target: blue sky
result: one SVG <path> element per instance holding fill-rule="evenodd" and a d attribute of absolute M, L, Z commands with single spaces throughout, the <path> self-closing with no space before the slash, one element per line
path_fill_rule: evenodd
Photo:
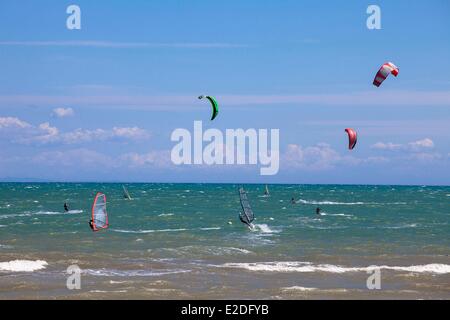
<path fill-rule="evenodd" d="M 450 3 L 446 1 L 263 1 L 19 1 L 2 0 L 0 8 L 0 180 L 119 181 L 318 183 L 429 184 L 449 184 L 450 178 Z M 237 166 L 174 166 L 170 164 L 171 134 L 175 128 L 192 129 L 194 120 L 203 120 L 205 128 L 273 128 L 280 129 L 280 172 L 274 176 L 259 176 L 259 167 Z M 372 80 L 377 70 L 385 61 L 392 61 L 401 69 L 398 78 L 389 77 L 380 88 L 373 87 Z M 371 3 L 381 7 L 382 30 L 366 29 L 367 8 Z M 68 30 L 66 9 L 72 3 L 81 7 L 81 30 Z M 220 103 L 220 113 L 216 120 L 209 122 L 210 108 L 196 98 L 201 94 L 214 95 Z M 358 146 L 352 151 L 347 150 L 345 130 L 348 126 L 358 130 Z"/>

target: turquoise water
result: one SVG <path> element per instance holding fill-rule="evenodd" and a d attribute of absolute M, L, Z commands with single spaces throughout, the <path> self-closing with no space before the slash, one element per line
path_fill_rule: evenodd
<path fill-rule="evenodd" d="M 39 293 L 45 296 L 60 296 L 82 294 L 50 290 L 43 279 L 56 287 L 68 265 L 75 263 L 79 265 L 89 281 L 89 292 L 106 294 L 123 292 L 145 297 L 143 284 L 165 281 L 159 293 L 174 289 L 169 298 L 200 297 L 205 293 L 218 298 L 229 297 L 284 298 L 288 291 L 299 287 L 302 294 L 314 290 L 365 289 L 366 268 L 371 265 L 386 266 L 389 280 L 385 285 L 390 290 L 410 291 L 413 286 L 419 295 L 436 293 L 438 297 L 448 297 L 450 266 L 450 206 L 450 187 L 303 185 L 269 185 L 270 197 L 263 197 L 264 185 L 244 185 L 256 216 L 256 230 L 250 232 L 238 219 L 239 208 L 238 185 L 226 184 L 126 184 L 133 200 L 124 200 L 122 193 L 122 184 L 1 183 L 0 191 L 0 280 L 5 288 L 13 288 L 18 276 L 41 285 Z M 88 225 L 93 198 L 98 191 L 106 194 L 110 228 L 93 234 Z M 19 271 L 4 263 L 15 260 L 46 261 L 41 269 L 30 273 Z M 16 296 L 27 297 L 33 291 L 30 287 Z M 128 281 L 126 289 L 112 285 L 122 283 L 120 279 Z M 67 200 L 70 212 L 64 213 L 63 204 Z M 315 215 L 316 206 L 321 208 L 322 216 Z M 416 285 L 422 281 L 431 286 L 423 285 L 419 291 Z M 12 293 L 5 289 L 4 296 L 9 297 Z M 297 204 L 290 203 L 293 196 Z"/>

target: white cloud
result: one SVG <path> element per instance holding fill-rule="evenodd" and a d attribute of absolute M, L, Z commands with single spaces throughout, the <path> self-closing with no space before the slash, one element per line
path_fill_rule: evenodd
<path fill-rule="evenodd" d="M 307 147 L 303 147 L 299 145 L 293 144 L 289 144 L 286 151 L 282 157 L 282 165 L 284 166 L 318 170 L 330 169 L 336 164 L 345 159 L 327 144 L 321 143 L 314 146 Z"/>
<path fill-rule="evenodd" d="M 47 144 L 51 143 L 76 144 L 93 141 L 106 141 L 110 140 L 127 141 L 134 141 L 148 139 L 150 136 L 149 132 L 144 129 L 137 127 L 114 127 L 111 129 L 83 129 L 79 128 L 68 132 L 61 132 L 57 127 L 51 126 L 49 122 L 40 123 L 37 127 L 17 118 L 9 117 L 0 117 L 0 129 L 20 129 L 19 133 L 15 131 L 11 132 L 14 136 L 11 141 L 29 144 L 30 143 Z"/>
<path fill-rule="evenodd" d="M 340 167 L 348 166 L 371 165 L 384 165 L 390 163 L 394 163 L 399 166 L 413 162 L 420 163 L 437 163 L 445 158 L 439 153 L 429 151 L 435 146 L 431 139 L 426 138 L 405 144 L 399 144 L 379 142 L 372 146 L 372 149 L 392 151 L 397 151 L 394 153 L 390 153 L 389 156 L 372 155 L 362 158 L 358 158 L 351 155 L 343 155 L 338 152 L 325 143 L 320 143 L 314 146 L 303 147 L 299 145 L 293 144 L 288 145 L 287 149 L 283 154 L 281 160 L 281 166 L 290 169 L 319 170 L 328 170 Z"/>
<path fill-rule="evenodd" d="M 113 128 L 112 132 L 115 137 L 119 137 L 131 139 L 145 139 L 149 137 L 149 135 L 147 131 L 143 129 L 136 127 L 113 127 Z"/>
<path fill-rule="evenodd" d="M 52 127 L 48 122 L 47 122 L 40 124 L 38 127 L 39 131 L 43 132 L 43 134 L 36 137 L 36 140 L 43 142 L 50 142 L 54 141 L 58 138 L 59 132 L 59 131 L 56 127 Z"/>
<path fill-rule="evenodd" d="M 147 153 L 143 154 L 133 153 L 128 153 L 120 156 L 120 162 L 128 166 L 133 168 L 142 167 L 147 167 L 151 166 L 163 168 L 166 167 L 174 166 L 171 161 L 170 154 L 170 150 L 157 150 L 155 151 L 151 151 Z"/>
<path fill-rule="evenodd" d="M 109 168 L 117 166 L 117 162 L 112 158 L 104 154 L 91 150 L 83 148 L 78 149 L 74 149 L 65 151 L 56 151 L 44 152 L 34 156 L 32 159 L 33 162 L 44 165 L 48 166 L 65 167 L 98 167 Z"/>
<path fill-rule="evenodd" d="M 0 129 L 7 128 L 27 128 L 31 126 L 30 124 L 15 117 L 0 117 Z"/>
<path fill-rule="evenodd" d="M 431 153 L 419 152 L 415 152 L 417 153 L 412 153 L 407 156 L 406 159 L 407 160 L 411 161 L 412 160 L 424 163 L 429 163 L 437 161 L 443 159 L 443 157 L 441 154 L 437 153 Z"/>
<path fill-rule="evenodd" d="M 79 128 L 73 131 L 61 134 L 59 138 L 59 142 L 66 144 L 73 144 L 85 142 L 96 141 L 102 141 L 118 139 L 121 140 L 130 140 L 135 141 L 149 138 L 150 134 L 146 130 L 136 127 L 113 127 L 112 130 L 99 129 L 89 130 Z"/>
<path fill-rule="evenodd" d="M 69 117 L 74 115 L 74 110 L 71 108 L 56 108 L 54 109 L 53 110 L 52 115 L 58 117 L 58 118 Z"/>
<path fill-rule="evenodd" d="M 390 162 L 390 159 L 386 157 L 378 156 L 371 156 L 363 160 L 364 163 L 373 164 L 381 164 Z"/>
<path fill-rule="evenodd" d="M 408 144 L 397 144 L 389 142 L 387 143 L 382 142 L 378 142 L 372 145 L 373 150 L 374 149 L 385 150 L 394 151 L 398 150 L 407 151 L 419 151 L 425 149 L 430 149 L 434 147 L 434 142 L 429 138 L 425 138 L 420 140 L 419 140 L 407 143 Z"/>
<path fill-rule="evenodd" d="M 92 150 L 84 148 L 78 148 L 64 151 L 52 151 L 40 153 L 32 157 L 32 161 L 36 163 L 48 166 L 65 167 L 80 167 L 87 168 L 97 166 L 108 168 L 118 168 L 122 167 L 135 168 L 148 168 L 152 167 L 163 168 L 174 166 L 170 160 L 170 150 L 154 150 L 144 154 L 134 153 L 127 153 L 114 157 Z"/>
<path fill-rule="evenodd" d="M 415 149 L 426 148 L 432 148 L 434 147 L 434 143 L 431 139 L 427 138 L 424 139 L 415 141 L 416 142 L 411 142 L 408 144 L 411 148 Z"/>
<path fill-rule="evenodd" d="M 96 140 L 106 140 L 110 134 L 105 130 L 101 129 L 89 130 L 78 128 L 76 130 L 62 134 L 59 141 L 65 144 L 73 144 L 93 141 Z"/>
<path fill-rule="evenodd" d="M 372 144 L 372 148 L 376 149 L 385 150 L 396 150 L 401 148 L 403 146 L 400 144 L 395 144 L 390 142 L 388 143 L 378 142 L 373 145 Z"/>

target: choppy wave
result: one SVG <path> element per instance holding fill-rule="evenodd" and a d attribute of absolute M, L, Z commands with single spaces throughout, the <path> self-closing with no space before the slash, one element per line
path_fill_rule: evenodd
<path fill-rule="evenodd" d="M 66 213 L 71 214 L 77 214 L 82 213 L 85 211 L 81 210 L 70 210 Z"/>
<path fill-rule="evenodd" d="M 0 215 L 0 219 L 14 218 L 21 217 L 28 217 L 36 215 L 56 215 L 71 214 L 75 214 L 85 212 L 82 210 L 71 210 L 67 212 L 46 211 L 45 211 L 41 210 L 36 212 L 32 212 L 26 211 L 23 213 Z"/>
<path fill-rule="evenodd" d="M 297 203 L 305 204 L 322 205 L 363 205 L 367 203 L 361 202 L 343 202 L 325 201 L 311 201 L 300 199 L 295 202 Z"/>
<path fill-rule="evenodd" d="M 198 253 L 211 255 L 218 256 L 228 255 L 243 254 L 247 255 L 248 254 L 252 254 L 253 252 L 246 249 L 234 247 L 207 246 L 185 246 L 187 247 L 182 247 L 175 249 L 177 250 L 185 253 L 192 254 Z"/>
<path fill-rule="evenodd" d="M 401 266 L 387 266 L 387 265 L 363 267 L 346 267 L 337 265 L 325 264 L 320 264 L 316 265 L 309 262 L 294 262 L 285 261 L 281 262 L 273 262 L 251 263 L 226 263 L 220 266 L 220 267 L 245 269 L 250 271 L 269 272 L 291 272 L 310 273 L 314 272 L 337 273 L 360 272 L 365 272 L 380 269 L 418 273 L 446 274 L 450 272 L 450 265 L 444 264 L 431 264 L 423 265 Z"/>
<path fill-rule="evenodd" d="M 341 214 L 343 213 L 334 214 L 323 212 L 319 214 L 322 216 L 334 216 L 349 217 L 354 217 L 354 215 L 348 214 Z"/>
<path fill-rule="evenodd" d="M 112 277 L 144 277 L 159 276 L 172 274 L 183 273 L 191 272 L 191 270 L 184 269 L 164 270 L 157 271 L 145 270 L 128 270 L 106 269 L 87 269 L 82 271 L 83 273 L 95 276 Z"/>
<path fill-rule="evenodd" d="M 272 233 L 278 233 L 281 231 L 272 229 L 266 224 L 256 224 L 255 223 L 254 228 L 255 226 L 254 231 L 258 231 L 258 232 L 271 234 Z"/>
<path fill-rule="evenodd" d="M 111 231 L 123 233 L 131 233 L 142 234 L 148 233 L 169 232 L 181 232 L 186 231 L 201 230 L 205 231 L 212 230 L 219 230 L 222 228 L 220 227 L 200 227 L 202 228 L 190 229 L 186 228 L 166 229 L 159 229 L 139 230 L 135 230 L 115 229 L 111 229 Z"/>
<path fill-rule="evenodd" d="M 35 271 L 43 269 L 45 269 L 48 264 L 46 261 L 40 260 L 33 261 L 29 260 L 12 260 L 14 261 L 4 262 L 0 262 L 0 271 L 24 272 L 28 272 Z"/>
<path fill-rule="evenodd" d="M 158 261 L 169 261 L 175 258 L 172 257 L 180 257 L 184 258 L 187 257 L 191 259 L 194 258 L 198 258 L 202 259 L 206 256 L 225 256 L 246 255 L 253 254 L 253 252 L 249 250 L 241 248 L 235 247 L 208 246 L 200 245 L 189 245 L 191 246 L 186 246 L 174 248 L 166 248 L 148 249 L 148 252 L 160 256 L 164 256 L 164 258 L 156 259 Z"/>
<path fill-rule="evenodd" d="M 186 231 L 190 229 L 182 228 L 178 228 L 180 229 L 164 229 L 146 230 L 134 230 L 116 229 L 111 229 L 111 231 L 123 233 L 132 233 L 141 234 L 148 233 L 167 232 L 177 232 Z"/>
<path fill-rule="evenodd" d="M 297 203 L 305 204 L 320 205 L 401 205 L 408 204 L 405 202 L 396 202 L 388 203 L 368 202 L 360 202 L 362 201 L 354 202 L 345 202 L 325 201 L 320 201 L 308 200 L 300 199 L 295 202 Z"/>
<path fill-rule="evenodd" d="M 171 216 L 175 215 L 172 213 L 164 213 L 162 214 L 157 215 L 160 217 Z"/>
<path fill-rule="evenodd" d="M 293 286 L 291 287 L 284 287 L 280 289 L 283 291 L 303 291 L 301 292 L 313 291 L 318 290 L 318 288 L 308 287 L 297 286 Z"/>
<path fill-rule="evenodd" d="M 407 224 L 395 226 L 385 226 L 382 228 L 389 229 L 398 229 L 411 228 L 415 228 L 419 225 L 416 223 L 412 223 L 414 224 Z"/>

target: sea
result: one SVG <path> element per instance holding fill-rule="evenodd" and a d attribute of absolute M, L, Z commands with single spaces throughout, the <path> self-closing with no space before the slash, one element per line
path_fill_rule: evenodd
<path fill-rule="evenodd" d="M 240 204 L 237 184 L 79 183 L 0 183 L 0 299 L 450 299 L 450 186 L 308 185 L 268 184 L 270 195 L 264 195 L 265 185 L 249 184 L 243 185 L 255 215 L 255 229 L 251 230 L 239 220 Z M 95 233 L 89 227 L 93 200 L 97 191 L 106 194 L 109 228 Z M 127 187 L 132 199 L 124 199 L 122 186 Z M 63 210 L 64 201 L 69 205 L 69 212 Z"/>

